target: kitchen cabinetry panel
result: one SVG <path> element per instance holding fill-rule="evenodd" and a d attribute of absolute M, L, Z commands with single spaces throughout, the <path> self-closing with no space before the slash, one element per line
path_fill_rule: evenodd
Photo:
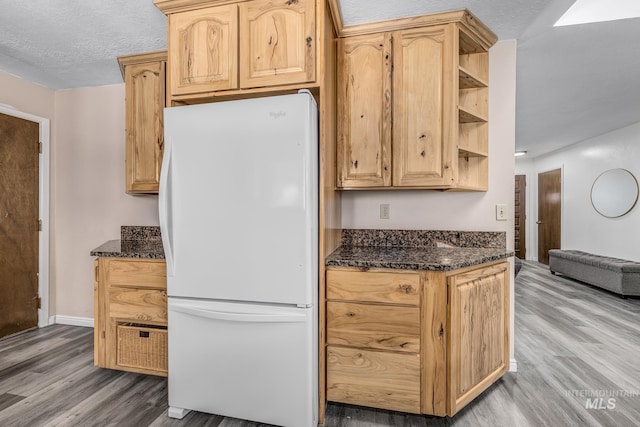
<path fill-rule="evenodd" d="M 374 36 L 364 36 L 338 40 L 338 150 L 338 187 L 367 187 L 390 186 L 391 180 L 391 34 L 379 34 Z"/>
<path fill-rule="evenodd" d="M 167 297 L 165 291 L 144 289 L 118 288 L 110 288 L 109 294 L 110 316 L 121 320 L 126 319 L 138 322 L 167 322 Z"/>
<path fill-rule="evenodd" d="M 357 26 L 344 33 L 353 34 L 339 39 L 338 96 L 344 106 L 338 117 L 338 187 L 344 189 L 432 189 L 466 191 L 487 191 L 488 185 L 488 49 L 495 41 L 494 35 L 466 10 L 409 19 L 401 19 Z M 369 59 L 355 49 L 362 46 L 383 48 L 386 39 L 392 40 L 391 49 L 385 48 L 384 64 L 371 53 Z M 383 70 L 392 69 L 391 84 Z M 391 100 L 389 108 L 385 102 Z"/>
<path fill-rule="evenodd" d="M 183 12 L 169 15 L 169 42 L 170 89 L 172 95 L 179 95 L 210 91 L 233 89 L 238 88 L 238 9 L 236 4 L 230 4 Z"/>
<path fill-rule="evenodd" d="M 450 356 L 449 379 L 451 416 L 488 387 L 508 369 L 508 325 L 509 321 L 508 298 L 508 263 L 502 263 L 491 267 L 479 269 L 449 277 L 450 329 Z"/>
<path fill-rule="evenodd" d="M 140 193 L 157 193 L 159 186 L 159 178 L 164 146 L 163 117 L 163 111 L 165 104 L 166 52 L 154 52 L 145 54 L 125 56 L 118 58 L 124 76 L 126 99 L 125 103 L 126 117 L 126 192 L 131 194 Z"/>
<path fill-rule="evenodd" d="M 420 311 L 418 307 L 409 307 L 328 301 L 327 306 L 327 343 L 366 348 L 391 350 L 402 352 L 418 352 L 420 348 Z"/>
<path fill-rule="evenodd" d="M 118 259 L 102 257 L 95 261 L 94 346 L 94 364 L 101 367 L 163 376 L 167 376 L 167 307 L 166 284 L 166 265 L 164 260 L 130 259 Z"/>
<path fill-rule="evenodd" d="M 418 354 L 404 354 L 374 351 L 333 346 L 329 346 L 327 350 L 327 396 L 329 400 L 372 407 L 416 413 L 420 413 L 420 359 Z"/>
<path fill-rule="evenodd" d="M 316 46 L 315 19 L 315 0 L 288 1 L 276 4 L 271 0 L 254 0 L 239 4 L 241 37 L 240 42 L 240 83 L 242 88 L 282 85 L 315 81 L 315 50 Z"/>
<path fill-rule="evenodd" d="M 112 286 L 132 286 L 140 288 L 149 288 L 162 289 L 166 287 L 166 265 L 164 261 L 160 260 L 140 262 L 135 262 L 112 259 L 109 264 L 109 281 Z"/>
<path fill-rule="evenodd" d="M 452 53 L 452 27 L 439 26 L 431 28 L 402 31 L 394 33 L 394 98 L 393 121 L 394 134 L 393 139 L 393 186 L 448 186 L 452 184 L 454 169 L 452 163 L 453 155 L 451 122 L 453 89 L 451 79 L 447 77 L 452 73 L 453 64 Z"/>
<path fill-rule="evenodd" d="M 420 274 L 395 273 L 375 272 L 377 273 L 348 270 L 327 270 L 327 298 L 334 300 L 348 300 L 415 305 L 420 305 Z"/>
<path fill-rule="evenodd" d="M 509 264 L 503 261 L 452 271 L 423 271 L 401 270 L 397 272 L 387 269 L 360 271 L 354 268 L 332 267 L 327 270 L 326 336 L 327 394 L 328 400 L 378 408 L 443 416 L 455 414 L 503 375 L 508 369 L 509 345 Z M 411 289 L 409 300 L 398 289 Z M 406 393 L 406 401 L 398 401 L 399 393 Z"/>

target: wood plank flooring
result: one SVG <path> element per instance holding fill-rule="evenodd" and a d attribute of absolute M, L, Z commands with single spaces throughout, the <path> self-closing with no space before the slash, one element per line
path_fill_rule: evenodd
<path fill-rule="evenodd" d="M 562 277 L 552 276 L 543 264 L 525 262 L 516 282 L 516 355 L 519 373 L 509 373 L 453 418 L 418 416 L 346 405 L 328 404 L 325 427 L 403 426 L 489 426 L 494 427 L 581 426 L 640 426 L 640 299 L 622 299 L 615 295 Z M 176 426 L 255 427 L 261 424 L 193 412 L 180 421 L 167 418 L 167 380 L 163 378 L 101 369 L 93 366 L 93 329 L 55 325 L 0 340 L 0 427 L 107 426 Z"/>

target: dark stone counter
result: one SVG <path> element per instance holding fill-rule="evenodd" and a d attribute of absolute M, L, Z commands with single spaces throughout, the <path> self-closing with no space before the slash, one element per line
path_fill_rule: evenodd
<path fill-rule="evenodd" d="M 366 269 L 373 268 L 382 268 L 416 270 L 450 271 L 494 261 L 504 260 L 514 255 L 514 251 L 501 248 L 462 248 L 420 247 L 341 246 L 326 258 L 326 266 L 354 267 Z"/>
<path fill-rule="evenodd" d="M 126 258 L 163 259 L 164 259 L 164 254 L 162 242 L 157 240 L 110 240 L 90 252 L 91 256 L 103 257 Z"/>

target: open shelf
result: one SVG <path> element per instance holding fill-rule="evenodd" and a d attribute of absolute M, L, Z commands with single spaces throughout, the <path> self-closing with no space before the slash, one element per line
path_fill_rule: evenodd
<path fill-rule="evenodd" d="M 476 76 L 471 72 L 461 66 L 459 68 L 459 88 L 462 89 L 479 88 L 488 87 L 488 83 L 479 77 Z"/>
<path fill-rule="evenodd" d="M 458 151 L 458 157 L 464 158 L 473 157 L 488 157 L 488 153 L 479 151 L 465 149 L 463 148 L 459 148 Z"/>
<path fill-rule="evenodd" d="M 477 112 L 473 112 L 462 106 L 458 106 L 459 116 L 459 123 L 463 124 L 467 123 L 488 122 L 488 118 L 484 117 Z"/>

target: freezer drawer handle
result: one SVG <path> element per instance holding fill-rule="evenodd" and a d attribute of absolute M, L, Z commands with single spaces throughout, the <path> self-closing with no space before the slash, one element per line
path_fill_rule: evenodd
<path fill-rule="evenodd" d="M 199 309 L 198 308 L 178 306 L 173 306 L 169 308 L 171 310 L 189 315 L 217 320 L 240 322 L 273 323 L 299 323 L 304 322 L 308 319 L 305 314 L 285 314 L 245 313 L 236 313 L 220 311 Z"/>

